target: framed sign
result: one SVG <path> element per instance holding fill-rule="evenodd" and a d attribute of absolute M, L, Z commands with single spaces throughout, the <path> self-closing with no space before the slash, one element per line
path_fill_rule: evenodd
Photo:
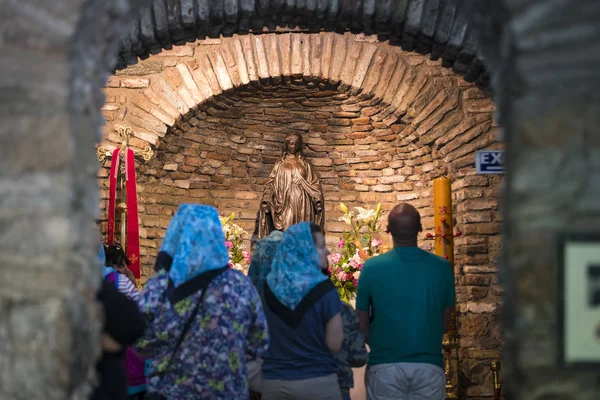
<path fill-rule="evenodd" d="M 566 233 L 559 235 L 558 244 L 559 255 L 558 264 L 558 296 L 557 300 L 559 349 L 558 356 L 559 366 L 566 368 L 595 368 L 600 369 L 600 232 L 591 234 L 575 233 Z"/>
<path fill-rule="evenodd" d="M 504 165 L 504 150 L 481 150 L 476 152 L 476 174 L 504 174 L 505 170 Z"/>

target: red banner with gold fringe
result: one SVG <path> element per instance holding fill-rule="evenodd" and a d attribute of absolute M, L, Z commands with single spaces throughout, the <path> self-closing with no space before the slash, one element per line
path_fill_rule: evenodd
<path fill-rule="evenodd" d="M 120 156 L 119 158 L 120 149 L 118 148 L 113 151 L 112 157 L 109 178 L 109 197 L 107 214 L 108 212 L 107 232 L 106 243 L 110 245 L 114 244 L 115 214 L 116 210 L 117 185 L 117 181 L 119 170 L 119 164 Z"/>
<path fill-rule="evenodd" d="M 135 154 L 133 150 L 127 148 L 126 159 L 126 178 L 127 210 L 127 230 L 126 253 L 130 263 L 129 268 L 138 280 L 141 274 L 140 267 L 140 248 L 139 231 L 138 214 L 137 191 L 136 179 L 135 160 Z"/>

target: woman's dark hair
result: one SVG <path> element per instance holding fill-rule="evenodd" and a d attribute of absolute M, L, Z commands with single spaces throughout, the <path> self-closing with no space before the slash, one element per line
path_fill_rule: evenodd
<path fill-rule="evenodd" d="M 171 267 L 173 259 L 169 254 L 164 251 L 160 251 L 158 254 L 155 265 L 154 270 L 156 272 L 160 272 L 161 270 L 170 271 L 170 267 Z"/>
<path fill-rule="evenodd" d="M 310 222 L 310 226 L 311 234 L 312 234 L 319 233 L 317 232 L 323 233 L 323 232 L 322 228 L 318 225 L 312 222 Z"/>
<path fill-rule="evenodd" d="M 125 253 L 122 247 L 118 244 L 108 245 L 105 249 L 106 257 L 106 265 L 111 266 L 115 265 L 120 266 L 124 263 L 129 266 L 130 262 L 127 258 Z"/>
<path fill-rule="evenodd" d="M 318 233 L 324 233 L 321 227 L 318 225 L 312 222 L 311 221 L 310 226 L 311 234 L 313 238 L 313 241 L 315 241 L 315 235 Z"/>

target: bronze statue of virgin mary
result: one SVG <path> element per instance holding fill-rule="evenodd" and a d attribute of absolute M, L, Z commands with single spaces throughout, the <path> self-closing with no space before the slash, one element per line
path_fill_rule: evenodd
<path fill-rule="evenodd" d="M 323 228 L 324 224 L 323 195 L 319 179 L 310 162 L 304 157 L 302 136 L 298 134 L 291 134 L 286 137 L 281 159 L 277 160 L 265 186 L 258 215 L 256 234 L 258 240 L 268 235 L 271 231 L 276 230 L 284 231 L 290 226 L 300 222 L 313 222 Z"/>

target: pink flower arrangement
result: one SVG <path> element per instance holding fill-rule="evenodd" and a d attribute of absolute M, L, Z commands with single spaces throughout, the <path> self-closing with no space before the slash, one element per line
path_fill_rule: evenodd
<path fill-rule="evenodd" d="M 378 223 L 382 210 L 381 202 L 374 209 L 355 207 L 352 211 L 345 205 L 340 202 L 340 208 L 344 215 L 338 219 L 349 227 L 343 232 L 343 236 L 337 243 L 337 251 L 330 256 L 331 268 L 331 279 L 338 290 L 341 298 L 345 300 L 351 300 L 356 296 L 357 286 L 364 263 L 369 258 L 379 255 L 382 249 L 383 242 L 376 237 L 380 232 Z"/>
<path fill-rule="evenodd" d="M 333 264 L 337 264 L 341 261 L 342 257 L 343 256 L 339 253 L 333 253 L 330 257 L 330 262 Z"/>
<path fill-rule="evenodd" d="M 249 264 L 250 264 L 251 260 L 251 256 L 249 251 L 244 250 L 243 249 L 242 254 L 246 263 Z"/>
<path fill-rule="evenodd" d="M 349 264 L 354 268 L 358 269 L 359 267 L 362 263 L 360 258 L 357 253 L 356 255 L 349 260 Z"/>
<path fill-rule="evenodd" d="M 243 244 L 244 238 L 247 233 L 241 227 L 234 223 L 235 214 L 233 213 L 226 217 L 220 217 L 224 236 L 225 236 L 225 244 L 228 250 L 229 262 L 229 266 L 233 269 L 240 271 L 245 274 L 247 274 L 250 260 L 250 253 L 245 250 L 245 245 Z"/>

